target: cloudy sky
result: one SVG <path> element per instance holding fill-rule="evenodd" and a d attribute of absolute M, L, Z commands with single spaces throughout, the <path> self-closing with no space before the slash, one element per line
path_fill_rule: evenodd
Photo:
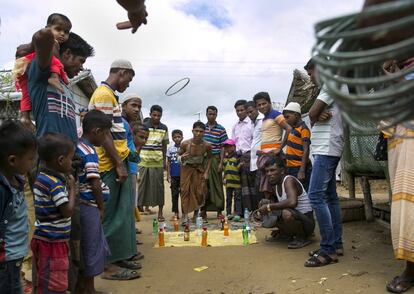
<path fill-rule="evenodd" d="M 206 106 L 215 104 L 219 109 L 218 121 L 230 131 L 237 118 L 233 110 L 234 102 L 238 99 L 250 99 L 257 91 L 268 91 L 274 101 L 285 102 L 290 87 L 293 69 L 302 67 L 310 57 L 313 39 L 313 26 L 317 21 L 357 11 L 362 6 L 363 0 L 299 0 L 295 1 L 281 0 L 147 0 L 149 16 L 148 25 L 141 27 L 135 35 L 127 31 L 117 31 L 115 27 L 116 22 L 125 20 L 126 14 L 115 0 L 79 0 L 63 1 L 41 0 L 35 2 L 23 0 L 2 1 L 0 35 L 0 68 L 12 68 L 16 45 L 30 41 L 34 32 L 44 26 L 48 15 L 54 12 L 63 13 L 71 19 L 73 26 L 72 31 L 80 35 L 95 48 L 95 56 L 87 60 L 85 67 L 90 68 L 98 83 L 106 78 L 111 62 L 118 58 L 130 59 L 136 70 L 136 75 L 128 91 L 138 93 L 143 99 L 145 116 L 151 104 L 159 104 L 165 109 L 163 119 L 170 129 L 181 128 L 189 136 L 192 123 L 199 118 L 195 113 L 200 112 L 203 121 Z M 168 97 L 164 95 L 165 90 L 174 82 L 187 76 L 192 80 L 185 89 L 176 95 Z"/>

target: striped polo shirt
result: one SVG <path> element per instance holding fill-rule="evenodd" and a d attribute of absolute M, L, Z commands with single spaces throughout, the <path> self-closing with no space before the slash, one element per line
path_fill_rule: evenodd
<path fill-rule="evenodd" d="M 34 238 L 49 241 L 65 241 L 69 240 L 71 229 L 71 218 L 66 218 L 62 216 L 59 210 L 59 206 L 69 202 L 67 189 L 66 189 L 63 176 L 50 170 L 42 169 L 37 177 L 33 187 L 34 197 L 35 217 L 36 215 Z"/>
<path fill-rule="evenodd" d="M 141 157 L 141 161 L 139 164 L 140 167 L 163 167 L 164 162 L 163 155 L 163 146 L 167 146 L 169 143 L 168 129 L 167 126 L 161 123 L 156 127 L 152 125 L 151 120 L 150 120 L 143 124 L 148 127 L 149 131 L 149 136 L 146 144 L 142 147 L 140 155 Z"/>
<path fill-rule="evenodd" d="M 203 139 L 208 142 L 212 145 L 212 154 L 215 155 L 220 154 L 221 152 L 222 145 L 228 138 L 225 128 L 221 125 L 217 123 L 213 127 L 209 128 L 211 127 L 206 122 L 206 128 L 204 133 L 204 137 Z"/>
<path fill-rule="evenodd" d="M 283 116 L 279 111 L 273 109 L 264 116 L 262 123 L 262 134 L 261 151 L 267 152 L 279 148 L 282 140 L 283 131 L 279 124 L 285 120 Z"/>
<path fill-rule="evenodd" d="M 124 126 L 122 118 L 122 110 L 121 105 L 119 105 L 117 97 L 109 85 L 103 82 L 95 91 L 92 96 L 89 105 L 89 110 L 96 109 L 101 111 L 108 115 L 112 120 L 111 134 L 115 148 L 121 160 L 125 160 L 128 156 L 130 152 L 127 145 L 127 140 Z M 96 149 L 99 159 L 99 168 L 100 172 L 104 172 L 109 171 L 115 167 L 113 161 L 105 151 L 103 147 L 97 147 Z"/>
<path fill-rule="evenodd" d="M 60 78 L 60 83 L 64 91 L 62 94 L 56 89 L 48 84 L 48 80 L 50 76 L 50 67 L 45 69 L 40 68 L 36 57 L 32 62 L 28 70 L 28 89 L 32 107 L 32 111 L 36 124 L 36 136 L 40 137 L 49 132 L 54 132 L 63 134 L 69 137 L 73 142 L 77 141 L 76 119 L 74 97 L 68 86 Z"/>
<path fill-rule="evenodd" d="M 298 127 L 293 128 L 287 139 L 286 156 L 286 167 L 300 167 L 302 162 L 302 158 L 304 154 L 303 142 L 310 142 L 310 131 L 303 120 Z"/>
<path fill-rule="evenodd" d="M 226 188 L 241 188 L 240 169 L 240 161 L 238 158 L 234 157 L 229 157 L 231 158 L 225 158 L 224 161 L 224 174 L 225 184 Z"/>
<path fill-rule="evenodd" d="M 80 199 L 84 200 L 95 206 L 96 204 L 95 198 L 92 192 L 90 180 L 94 179 L 98 179 L 101 183 L 102 191 L 102 196 L 105 202 L 109 197 L 109 190 L 108 186 L 103 183 L 100 179 L 98 157 L 95 151 L 94 146 L 89 143 L 85 138 L 81 138 L 77 146 L 76 153 L 81 159 L 80 171 L 79 176 L 79 189 Z"/>

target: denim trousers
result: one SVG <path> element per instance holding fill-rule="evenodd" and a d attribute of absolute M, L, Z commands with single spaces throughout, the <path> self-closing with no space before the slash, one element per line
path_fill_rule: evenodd
<path fill-rule="evenodd" d="M 0 293 L 15 294 L 22 294 L 23 290 L 21 282 L 21 265 L 23 260 L 23 259 L 4 262 L 0 263 Z"/>
<path fill-rule="evenodd" d="M 336 181 L 335 172 L 340 159 L 340 157 L 321 155 L 314 155 L 314 162 L 310 182 L 308 195 L 319 226 L 321 239 L 320 244 L 321 253 L 330 254 L 335 253 L 336 249 L 343 248 L 342 239 L 342 229 L 341 210 L 338 196 L 336 190 Z"/>

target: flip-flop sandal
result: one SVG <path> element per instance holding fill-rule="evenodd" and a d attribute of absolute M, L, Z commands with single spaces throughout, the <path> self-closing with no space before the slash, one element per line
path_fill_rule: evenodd
<path fill-rule="evenodd" d="M 138 240 L 136 240 L 136 245 L 143 245 L 144 243 Z"/>
<path fill-rule="evenodd" d="M 288 249 L 297 249 L 302 248 L 312 243 L 311 242 L 310 240 L 295 240 L 291 242 L 288 245 Z"/>
<path fill-rule="evenodd" d="M 163 217 L 158 217 L 158 222 L 165 222 L 165 218 Z"/>
<path fill-rule="evenodd" d="M 114 263 L 114 264 L 120 267 L 125 268 L 131 270 L 138 270 L 142 268 L 142 265 L 138 262 L 134 260 L 124 260 Z"/>
<path fill-rule="evenodd" d="M 135 230 L 136 234 L 142 234 L 142 230 L 141 230 L 137 228 Z"/>
<path fill-rule="evenodd" d="M 307 260 L 304 265 L 306 267 L 320 267 L 335 263 L 338 263 L 338 259 L 335 259 L 331 257 L 327 254 L 321 253 L 319 253 L 314 255 Z M 318 258 L 319 256 L 323 258 L 323 260 L 321 260 Z"/>
<path fill-rule="evenodd" d="M 129 270 L 124 268 L 122 269 L 121 269 L 115 273 L 110 275 L 109 274 L 105 274 L 101 276 L 102 279 L 111 280 L 129 280 L 136 279 L 141 277 L 141 274 L 138 272 L 134 270 Z"/>
<path fill-rule="evenodd" d="M 344 249 L 342 248 L 338 249 L 336 249 L 336 254 L 339 256 L 343 256 L 344 254 Z M 320 249 L 315 249 L 317 250 L 313 250 L 308 253 L 310 257 L 314 255 L 319 253 L 320 251 Z"/>
<path fill-rule="evenodd" d="M 412 287 L 414 286 L 414 279 L 408 280 L 404 279 L 399 276 L 395 276 L 388 284 L 387 282 L 386 288 L 389 292 L 394 293 L 403 293 L 407 291 Z"/>
<path fill-rule="evenodd" d="M 145 256 L 141 253 L 139 253 L 135 255 L 128 259 L 130 261 L 135 261 L 142 260 L 144 257 Z"/>

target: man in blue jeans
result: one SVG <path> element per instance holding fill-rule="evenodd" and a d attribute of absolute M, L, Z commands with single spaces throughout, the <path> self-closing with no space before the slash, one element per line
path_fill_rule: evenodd
<path fill-rule="evenodd" d="M 311 148 L 314 159 L 313 167 L 308 194 L 319 225 L 321 239 L 320 244 L 320 249 L 310 252 L 311 257 L 305 262 L 305 267 L 318 267 L 338 262 L 338 255 L 343 255 L 341 211 L 338 196 L 336 190 L 336 179 L 335 172 L 341 157 L 344 145 L 343 138 L 343 131 L 341 117 L 338 107 L 330 96 L 326 91 L 324 86 L 314 103 L 309 112 L 312 128 L 311 142 L 312 142 Z M 311 60 L 305 67 L 313 82 L 315 83 L 314 66 Z"/>

